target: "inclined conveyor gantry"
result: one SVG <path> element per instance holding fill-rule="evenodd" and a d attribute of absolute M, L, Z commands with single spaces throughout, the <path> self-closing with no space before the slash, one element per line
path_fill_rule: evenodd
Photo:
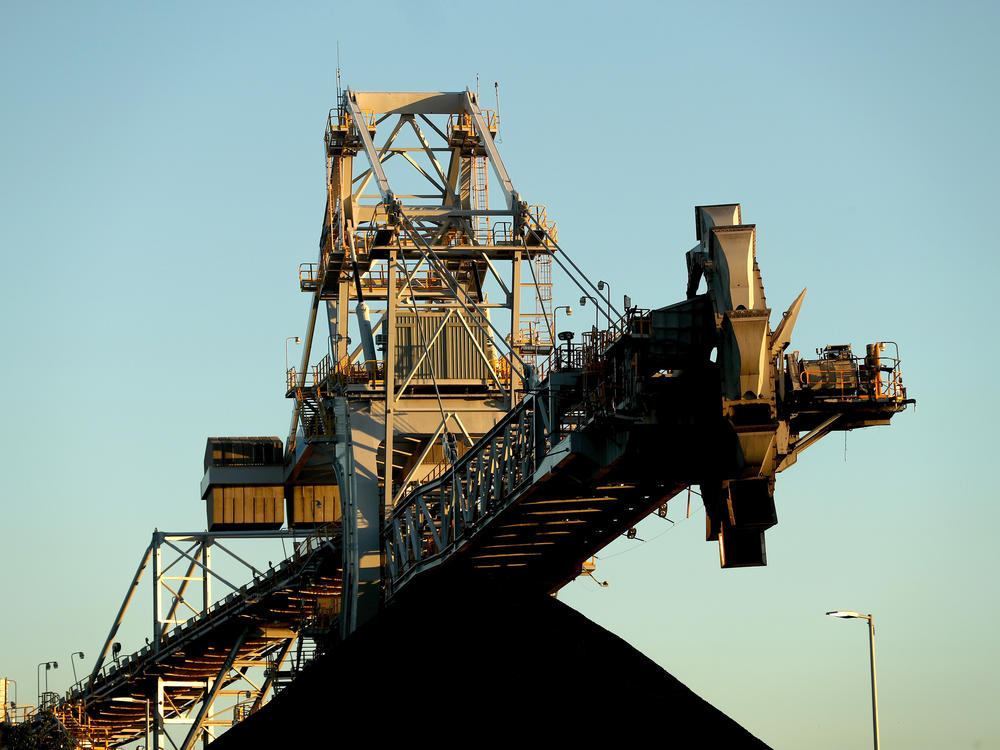
<path fill-rule="evenodd" d="M 739 205 L 697 207 L 700 245 L 689 253 L 689 300 L 656 310 L 629 308 L 612 329 L 584 334 L 582 343 L 560 345 L 543 368 L 541 382 L 529 383 L 523 400 L 478 443 L 438 475 L 414 488 L 394 509 L 382 535 L 387 557 L 387 590 L 391 597 L 420 572 L 443 564 L 475 585 L 486 579 L 516 579 L 518 586 L 553 592 L 580 573 L 583 561 L 685 488 L 699 484 L 706 511 L 708 540 L 718 540 L 722 567 L 766 565 L 764 531 L 778 522 L 774 502 L 774 476 L 795 462 L 797 455 L 829 431 L 885 424 L 910 402 L 902 385 L 898 357 L 884 357 L 884 343 L 869 345 L 865 358 L 853 358 L 849 346 L 827 347 L 819 360 L 800 360 L 797 352 L 785 353 L 805 292 L 792 305 L 775 331 L 770 331 L 759 268 L 754 257 L 755 227 L 739 224 Z M 708 283 L 705 294 L 695 294 L 700 276 Z"/>

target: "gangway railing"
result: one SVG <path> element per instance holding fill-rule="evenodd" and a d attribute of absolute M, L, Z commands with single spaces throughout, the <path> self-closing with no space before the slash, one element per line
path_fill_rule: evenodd
<path fill-rule="evenodd" d="M 8 723 L 17 724 L 28 722 L 32 720 L 38 713 L 40 709 L 34 705 L 26 704 L 17 704 L 11 706 L 6 709 L 6 719 Z"/>
<path fill-rule="evenodd" d="M 543 434 L 536 418 L 536 396 L 529 394 L 470 449 L 438 476 L 421 485 L 404 498 L 392 514 L 383 531 L 390 595 L 418 573 L 445 559 L 459 547 L 465 534 L 488 521 L 515 498 L 518 489 L 530 481 L 536 466 Z"/>
<path fill-rule="evenodd" d="M 854 403 L 873 402 L 907 402 L 906 390 L 903 384 L 898 348 L 894 342 L 878 342 L 869 346 L 865 356 L 854 356 L 848 347 L 834 347 L 818 351 L 822 358 L 816 360 L 800 360 L 797 351 L 790 355 L 790 364 L 802 393 L 826 402 Z M 890 343 L 895 347 L 894 356 L 885 356 L 881 354 Z"/>
<path fill-rule="evenodd" d="M 517 500 L 519 492 L 530 484 L 541 461 L 552 446 L 590 421 L 596 413 L 600 394 L 606 390 L 601 378 L 590 378 L 589 388 L 598 395 L 590 394 L 586 382 L 576 404 L 566 404 L 557 415 L 548 411 L 547 375 L 553 371 L 576 368 L 584 372 L 601 365 L 606 349 L 625 335 L 644 336 L 651 331 L 649 311 L 634 308 L 627 311 L 610 329 L 591 332 L 580 345 L 565 345 L 556 349 L 540 368 L 542 382 L 467 451 L 450 464 L 441 464 L 421 484 L 404 496 L 383 528 L 383 543 L 386 550 L 388 590 L 390 596 L 416 575 L 446 559 L 462 545 L 469 534 L 482 527 Z"/>
<path fill-rule="evenodd" d="M 257 576 L 252 581 L 209 605 L 206 610 L 195 615 L 170 630 L 159 640 L 150 642 L 136 652 L 123 656 L 103 665 L 90 675 L 77 681 L 67 692 L 67 700 L 78 700 L 94 696 L 99 697 L 135 675 L 146 662 L 162 660 L 194 639 L 218 627 L 219 621 L 238 616 L 248 608 L 259 603 L 268 595 L 282 590 L 294 579 L 301 575 L 324 549 L 329 549 L 333 531 L 328 527 L 321 527 L 298 543 L 288 558 Z"/>

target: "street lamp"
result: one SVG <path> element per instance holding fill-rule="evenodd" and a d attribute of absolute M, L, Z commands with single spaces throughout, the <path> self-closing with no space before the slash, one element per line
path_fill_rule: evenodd
<path fill-rule="evenodd" d="M 874 629 L 873 618 L 871 614 L 865 615 L 852 611 L 832 611 L 825 614 L 829 616 L 844 619 L 862 619 L 867 620 L 869 632 L 872 701 L 874 748 L 878 750 L 880 745 L 879 740 L 877 699 L 875 658 L 874 653 Z"/>
<path fill-rule="evenodd" d="M 585 307 L 588 300 L 594 303 L 595 311 L 595 331 L 598 327 L 600 305 L 597 299 L 589 295 L 582 295 L 579 301 L 580 307 Z"/>
<path fill-rule="evenodd" d="M 81 651 L 71 653 L 71 666 L 73 670 L 74 680 L 74 686 L 78 681 L 77 675 L 75 671 L 75 662 L 73 661 L 74 657 L 78 658 L 82 661 L 85 657 L 84 653 Z"/>
<path fill-rule="evenodd" d="M 46 672 L 45 681 L 45 692 L 48 693 L 48 686 L 47 682 L 49 669 L 54 668 L 58 668 L 58 663 L 55 661 L 47 661 L 38 664 L 36 671 L 37 681 L 38 697 L 39 707 L 42 701 L 41 680 L 41 667 L 45 667 Z"/>
<path fill-rule="evenodd" d="M 558 306 L 553 309 L 553 332 L 555 336 L 558 336 L 558 329 L 556 321 L 557 315 L 559 309 L 565 309 L 567 317 L 572 316 L 573 310 L 572 306 L 565 305 L 563 306 Z"/>
<path fill-rule="evenodd" d="M 285 344 L 285 368 L 286 374 L 289 370 L 288 359 L 288 345 L 290 341 L 294 341 L 295 344 L 300 344 L 301 342 L 300 337 L 296 336 L 286 337 Z"/>
<path fill-rule="evenodd" d="M 602 291 L 607 287 L 607 292 L 605 300 L 608 306 L 608 311 L 609 325 L 611 322 L 610 315 L 612 307 L 611 298 L 611 288 L 609 283 L 605 281 L 600 280 L 597 285 L 598 291 Z"/>

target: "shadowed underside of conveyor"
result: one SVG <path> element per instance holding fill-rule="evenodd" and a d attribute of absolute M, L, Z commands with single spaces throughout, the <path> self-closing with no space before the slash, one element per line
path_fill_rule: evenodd
<path fill-rule="evenodd" d="M 254 668 L 270 667 L 280 669 L 300 633 L 313 626 L 320 601 L 341 595 L 340 555 L 333 536 L 311 536 L 287 559 L 177 627 L 167 630 L 161 637 L 134 654 L 115 658 L 73 687 L 67 700 L 53 707 L 54 713 L 83 747 L 109 747 L 147 736 L 158 712 L 163 723 L 190 724 L 206 705 L 206 690 L 224 691 Z M 189 536 L 156 532 L 130 588 L 134 590 L 150 557 L 160 554 L 159 547 Z M 206 711 L 199 721 L 204 726 L 229 727 L 233 722 Z M 274 686 L 275 670 L 266 679 L 254 708 L 259 706 Z"/>

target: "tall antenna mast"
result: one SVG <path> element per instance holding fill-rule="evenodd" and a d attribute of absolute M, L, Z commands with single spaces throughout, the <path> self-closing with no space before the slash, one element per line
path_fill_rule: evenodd
<path fill-rule="evenodd" d="M 341 77 L 340 54 L 340 44 L 338 39 L 336 46 L 337 50 L 336 86 L 336 92 L 338 104 L 339 104 L 341 97 Z"/>
<path fill-rule="evenodd" d="M 500 106 L 499 83 L 495 81 L 494 83 L 496 100 L 496 113 L 497 119 L 498 125 L 501 117 Z M 502 135 L 499 135 L 498 142 L 502 143 Z"/>

